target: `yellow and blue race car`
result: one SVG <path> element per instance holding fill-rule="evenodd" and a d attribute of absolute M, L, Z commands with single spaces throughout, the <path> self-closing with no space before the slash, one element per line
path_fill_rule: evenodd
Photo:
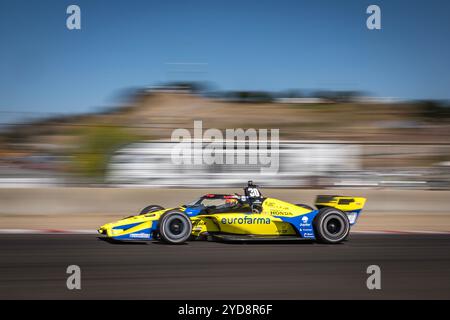
<path fill-rule="evenodd" d="M 98 229 L 99 233 L 115 240 L 158 240 L 171 244 L 180 244 L 190 240 L 243 241 L 308 240 L 316 240 L 320 242 L 333 244 L 343 242 L 347 237 L 351 227 L 356 222 L 365 203 L 366 198 L 329 195 L 317 195 L 314 208 L 304 204 L 294 204 L 268 197 L 263 197 L 258 187 L 250 181 L 244 191 L 244 195 L 234 194 L 207 194 L 192 203 L 173 208 L 166 209 L 158 205 L 150 205 L 145 208 L 137 215 L 128 217 L 121 220 L 103 225 Z"/>

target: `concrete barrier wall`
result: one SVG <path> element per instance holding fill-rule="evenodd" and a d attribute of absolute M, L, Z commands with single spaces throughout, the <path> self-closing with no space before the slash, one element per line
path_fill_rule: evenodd
<path fill-rule="evenodd" d="M 167 207 L 171 207 L 190 202 L 202 195 L 208 193 L 227 193 L 242 192 L 238 189 L 170 189 L 136 188 L 23 188 L 15 189 L 2 188 L 0 192 L 0 214 L 9 215 L 19 214 L 23 215 L 44 214 L 69 214 L 133 214 L 149 204 L 158 204 Z M 313 204 L 316 194 L 336 194 L 358 196 L 362 196 L 368 199 L 365 210 L 367 212 L 392 212 L 414 214 L 432 213 L 439 214 L 445 214 L 450 212 L 450 191 L 367 190 L 304 190 L 262 189 L 264 195 L 296 203 Z"/>

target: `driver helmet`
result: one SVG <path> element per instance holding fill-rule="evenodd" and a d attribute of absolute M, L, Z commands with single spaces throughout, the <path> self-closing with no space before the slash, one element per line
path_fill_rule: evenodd
<path fill-rule="evenodd" d="M 238 204 L 238 200 L 234 198 L 227 198 L 229 199 L 225 199 L 225 203 L 226 207 L 233 207 L 237 205 Z"/>

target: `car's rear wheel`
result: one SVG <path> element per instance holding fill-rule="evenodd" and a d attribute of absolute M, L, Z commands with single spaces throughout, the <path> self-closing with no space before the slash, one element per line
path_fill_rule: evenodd
<path fill-rule="evenodd" d="M 319 242 L 333 244 L 338 243 L 344 241 L 347 237 L 349 233 L 350 229 L 350 224 L 348 219 L 345 213 L 337 209 L 328 207 L 320 209 L 318 213 L 313 222 L 314 229 L 316 234 L 316 237 Z"/>
<path fill-rule="evenodd" d="M 184 213 L 178 210 L 172 210 L 167 212 L 162 215 L 159 221 L 159 231 L 160 239 L 166 243 L 175 244 L 179 244 L 183 243 L 188 240 L 192 232 L 192 224 L 188 216 Z"/>
<path fill-rule="evenodd" d="M 141 210 L 142 211 L 138 214 L 141 215 L 157 211 L 163 210 L 165 209 L 161 206 L 157 205 L 150 205 Z"/>

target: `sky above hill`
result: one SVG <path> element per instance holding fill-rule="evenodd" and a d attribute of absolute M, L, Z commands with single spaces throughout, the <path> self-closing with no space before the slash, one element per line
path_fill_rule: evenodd
<path fill-rule="evenodd" d="M 276 91 L 295 88 L 304 89 L 359 90 L 381 97 L 396 97 L 404 99 L 450 99 L 450 1 L 391 1 L 326 0 L 292 1 L 236 0 L 148 1 L 126 0 L 44 0 L 40 1 L 0 0 L 0 108 L 2 119 L 6 119 L 8 112 L 53 112 L 60 113 L 93 111 L 96 107 L 116 104 L 120 92 L 127 88 L 148 86 L 168 81 L 183 80 L 209 81 L 222 90 L 263 90 Z M 68 30 L 66 26 L 66 7 L 76 3 L 81 9 L 81 30 Z M 375 3 L 381 7 L 381 30 L 368 30 L 366 7 Z"/>

